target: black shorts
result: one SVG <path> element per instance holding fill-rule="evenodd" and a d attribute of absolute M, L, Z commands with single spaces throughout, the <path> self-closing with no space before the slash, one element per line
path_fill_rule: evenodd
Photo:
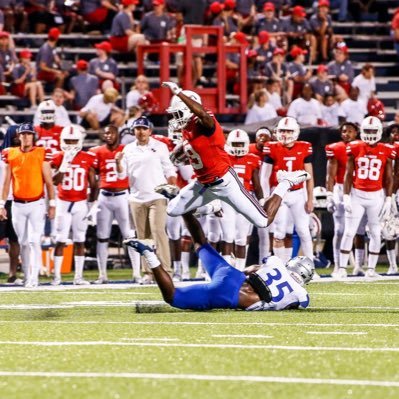
<path fill-rule="evenodd" d="M 0 239 L 9 238 L 7 239 L 11 242 L 18 242 L 18 239 L 12 224 L 12 216 L 11 209 L 12 201 L 6 201 L 5 208 L 7 212 L 7 220 L 0 221 Z"/>

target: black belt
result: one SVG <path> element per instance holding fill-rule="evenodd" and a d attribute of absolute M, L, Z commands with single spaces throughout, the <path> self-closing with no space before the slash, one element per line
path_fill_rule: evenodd
<path fill-rule="evenodd" d="M 28 200 L 24 200 L 14 199 L 13 201 L 16 203 L 21 203 L 25 204 L 38 201 L 42 198 L 38 198 L 40 199 Z"/>
<path fill-rule="evenodd" d="M 126 190 L 117 192 L 113 192 L 107 191 L 102 190 L 101 192 L 104 196 L 113 197 L 122 195 L 126 194 Z"/>
<path fill-rule="evenodd" d="M 210 183 L 200 183 L 205 187 L 212 187 L 220 184 L 224 182 L 223 178 L 219 179 Z"/>

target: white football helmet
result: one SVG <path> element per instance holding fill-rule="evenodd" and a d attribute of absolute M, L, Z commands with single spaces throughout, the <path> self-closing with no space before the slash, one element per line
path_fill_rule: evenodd
<path fill-rule="evenodd" d="M 381 230 L 382 238 L 389 241 L 397 239 L 399 236 L 399 217 L 396 215 L 392 215 L 387 219 L 382 221 L 381 224 Z"/>
<path fill-rule="evenodd" d="M 168 136 L 172 141 L 172 142 L 176 144 L 182 141 L 182 132 L 180 128 L 179 128 L 173 118 L 168 122 Z"/>
<path fill-rule="evenodd" d="M 49 123 L 47 124 L 55 123 L 55 116 L 56 108 L 55 103 L 51 100 L 44 100 L 39 104 L 38 109 L 38 115 L 39 123 Z"/>
<path fill-rule="evenodd" d="M 77 127 L 73 125 L 69 125 L 71 126 L 64 127 L 61 133 L 60 138 L 60 146 L 63 151 L 79 151 L 82 149 L 83 143 L 83 135 L 81 130 Z M 67 140 L 77 140 L 77 143 L 73 144 L 68 144 L 64 141 Z"/>
<path fill-rule="evenodd" d="M 238 129 L 233 129 L 228 135 L 226 143 L 226 151 L 230 154 L 234 156 L 239 156 L 237 157 L 245 156 L 249 151 L 249 146 L 250 142 L 248 134 L 244 130 Z"/>
<path fill-rule="evenodd" d="M 294 118 L 290 117 L 283 117 L 279 122 L 276 129 L 276 140 L 285 145 L 293 142 L 297 140 L 299 136 L 300 130 L 298 122 Z"/>
<path fill-rule="evenodd" d="M 298 256 L 289 260 L 286 264 L 286 266 L 290 273 L 294 274 L 295 277 L 299 275 L 301 282 L 302 280 L 304 285 L 310 282 L 314 274 L 315 267 L 313 261 L 309 258 L 305 256 Z M 299 280 L 296 277 L 295 280 Z"/>
<path fill-rule="evenodd" d="M 360 129 L 360 136 L 361 140 L 370 145 L 374 144 L 380 141 L 382 137 L 383 129 L 382 124 L 379 118 L 371 116 L 368 116 L 362 121 Z"/>
<path fill-rule="evenodd" d="M 166 112 L 172 115 L 173 119 L 172 119 L 180 129 L 183 129 L 187 124 L 193 115 L 191 111 L 187 106 L 178 96 L 174 95 L 171 100 L 170 105 L 166 110 Z M 197 103 L 202 104 L 200 96 L 196 93 L 192 91 L 188 90 L 184 90 L 181 92 Z"/>
<path fill-rule="evenodd" d="M 324 210 L 327 206 L 327 192 L 326 188 L 321 186 L 318 186 L 313 189 L 314 205 L 317 208 L 324 208 Z"/>

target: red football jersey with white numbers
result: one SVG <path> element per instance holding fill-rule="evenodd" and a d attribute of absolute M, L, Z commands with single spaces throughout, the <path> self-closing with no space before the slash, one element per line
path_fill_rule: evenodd
<path fill-rule="evenodd" d="M 356 140 L 356 141 L 349 143 L 347 147 L 347 154 L 354 157 L 355 168 L 354 172 L 353 185 L 354 188 L 364 191 L 377 191 L 382 189 L 386 163 L 387 163 L 387 159 L 395 159 L 396 155 L 395 148 L 391 145 L 383 143 L 378 143 L 374 146 L 371 146 L 360 140 Z"/>
<path fill-rule="evenodd" d="M 229 155 L 224 151 L 225 141 L 223 131 L 213 114 L 208 111 L 214 120 L 215 124 L 215 130 L 211 136 L 205 136 L 206 130 L 200 123 L 198 117 L 194 116 L 183 131 L 184 147 L 186 155 L 188 156 L 200 183 L 208 183 L 212 182 L 226 174 L 230 166 Z"/>
<path fill-rule="evenodd" d="M 325 147 L 327 159 L 337 159 L 337 171 L 335 179 L 335 183 L 339 184 L 343 184 L 346 169 L 347 159 L 347 154 L 346 152 L 347 144 L 342 141 L 330 144 Z"/>
<path fill-rule="evenodd" d="M 56 125 L 49 129 L 45 129 L 39 125 L 34 127 L 35 131 L 36 131 L 37 135 L 36 145 L 46 148 L 49 154 L 53 154 L 61 150 L 60 145 L 60 137 L 63 127 Z"/>
<path fill-rule="evenodd" d="M 258 150 L 257 146 L 256 148 L 256 143 L 250 143 L 249 148 L 249 153 L 252 154 L 256 155 L 262 159 L 264 155 L 263 154 L 263 148 L 262 150 Z"/>
<path fill-rule="evenodd" d="M 237 174 L 241 182 L 248 191 L 253 191 L 254 189 L 252 179 L 253 171 L 260 168 L 261 161 L 259 156 L 249 153 L 244 156 L 239 157 L 230 155 L 231 164 L 233 168 Z"/>
<path fill-rule="evenodd" d="M 279 170 L 288 171 L 292 171 L 303 170 L 305 163 L 311 163 L 312 147 L 311 143 L 303 141 L 296 141 L 293 146 L 289 148 L 278 142 L 270 142 L 265 144 L 263 149 L 265 157 L 265 162 L 273 164 L 273 171 L 270 180 L 270 187 L 275 187 L 278 183 L 276 174 Z M 303 183 L 292 187 L 291 190 L 295 190 L 303 187 Z"/>
<path fill-rule="evenodd" d="M 129 185 L 128 178 L 122 179 L 118 179 L 116 167 L 115 155 L 123 150 L 124 145 L 120 144 L 115 150 L 111 150 L 105 145 L 94 147 L 89 150 L 89 152 L 95 155 L 96 160 L 94 166 L 99 175 L 99 187 L 102 189 L 128 189 Z"/>
<path fill-rule="evenodd" d="M 64 175 L 62 182 L 57 186 L 58 190 L 58 196 L 61 200 L 75 202 L 87 199 L 88 179 L 89 171 L 91 167 L 95 167 L 96 159 L 94 155 L 84 151 L 80 151 L 75 157 Z M 61 151 L 54 154 L 51 164 L 56 170 L 61 165 L 64 153 Z"/>

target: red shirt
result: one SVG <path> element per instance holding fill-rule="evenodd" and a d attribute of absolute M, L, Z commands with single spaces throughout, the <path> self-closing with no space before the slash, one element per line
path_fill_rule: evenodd
<path fill-rule="evenodd" d="M 115 150 L 110 151 L 106 145 L 98 146 L 94 147 L 89 150 L 89 153 L 94 154 L 95 158 L 96 158 L 94 166 L 99 175 L 99 185 L 100 189 L 128 189 L 129 185 L 128 178 L 122 179 L 118 179 L 116 167 L 115 155 L 123 150 L 124 145 L 120 144 Z"/>
<path fill-rule="evenodd" d="M 265 162 L 273 164 L 273 170 L 270 179 L 270 187 L 275 187 L 278 183 L 276 175 L 279 170 L 288 171 L 292 171 L 303 170 L 305 164 L 311 162 L 312 151 L 312 147 L 311 143 L 303 141 L 296 141 L 293 146 L 289 148 L 278 142 L 270 142 L 265 144 L 263 150 L 265 157 Z M 291 187 L 291 192 L 304 186 L 302 182 L 301 184 Z"/>
<path fill-rule="evenodd" d="M 208 111 L 214 120 L 215 124 L 215 130 L 211 136 L 205 136 L 206 130 L 200 123 L 198 117 L 193 117 L 183 131 L 184 146 L 185 152 L 189 158 L 200 183 L 210 183 L 225 175 L 231 165 L 228 154 L 224 151 L 225 139 L 222 128 L 213 115 Z"/>
<path fill-rule="evenodd" d="M 36 146 L 44 147 L 47 151 L 51 155 L 61 150 L 60 145 L 60 137 L 63 127 L 55 125 L 49 129 L 45 129 L 39 125 L 34 127 L 37 134 Z"/>
<path fill-rule="evenodd" d="M 259 156 L 252 154 L 247 154 L 247 155 L 239 157 L 234 156 L 230 155 L 230 160 L 233 168 L 237 174 L 241 182 L 248 191 L 253 191 L 254 189 L 252 179 L 253 171 L 260 168 L 261 160 Z"/>
<path fill-rule="evenodd" d="M 394 149 L 396 153 L 396 161 L 398 161 L 399 159 L 399 141 L 396 141 L 391 144 L 394 146 Z"/>
<path fill-rule="evenodd" d="M 395 159 L 396 153 L 393 146 L 385 143 L 378 143 L 374 146 L 371 146 L 364 142 L 357 139 L 356 141 L 350 142 L 347 147 L 347 154 L 353 156 L 355 165 L 353 184 L 354 188 L 364 191 L 377 191 L 383 189 L 383 181 L 386 163 L 388 158 Z"/>
<path fill-rule="evenodd" d="M 325 147 L 327 159 L 337 159 L 337 171 L 335 179 L 335 183 L 339 184 L 343 184 L 346 169 L 347 159 L 347 155 L 346 151 L 347 145 L 345 142 L 342 141 L 330 144 Z"/>
<path fill-rule="evenodd" d="M 84 151 L 80 151 L 75 157 L 67 171 L 64 175 L 62 182 L 58 186 L 58 196 L 61 200 L 73 202 L 81 201 L 87 199 L 88 179 L 89 171 L 91 167 L 95 167 L 96 159 L 94 155 Z M 62 151 L 56 153 L 53 157 L 51 164 L 55 169 L 60 167 L 64 154 Z"/>
<path fill-rule="evenodd" d="M 258 150 L 257 146 L 256 148 L 256 143 L 251 143 L 249 146 L 249 153 L 257 155 L 261 159 L 263 159 L 264 155 L 263 152 L 263 148 L 262 150 Z"/>

